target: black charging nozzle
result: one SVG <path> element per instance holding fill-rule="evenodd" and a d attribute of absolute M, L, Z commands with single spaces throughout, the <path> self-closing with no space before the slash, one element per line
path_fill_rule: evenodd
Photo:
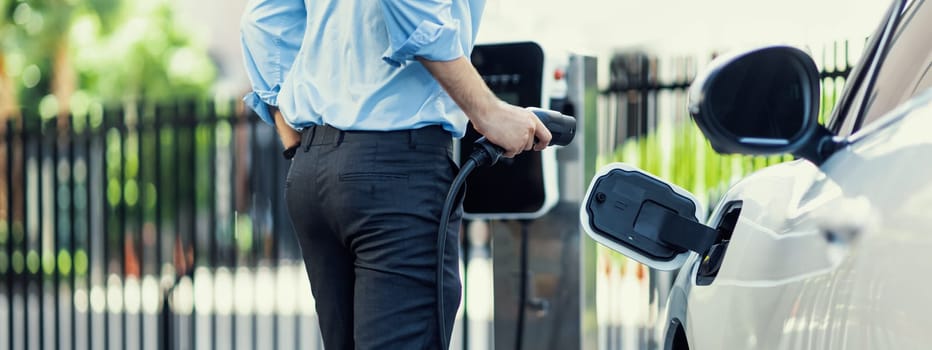
<path fill-rule="evenodd" d="M 468 159 L 464 159 L 460 172 L 455 178 L 447 195 L 442 213 L 438 232 L 437 249 L 437 257 L 436 284 L 438 325 L 441 349 L 447 349 L 449 345 L 445 332 L 446 326 L 444 319 L 443 290 L 442 284 L 444 267 L 444 254 L 446 242 L 447 231 L 454 204 L 461 198 L 463 185 L 469 174 L 476 168 L 482 166 L 493 166 L 505 152 L 502 148 L 493 144 L 483 136 L 475 142 L 475 148 Z M 565 146 L 572 142 L 575 136 L 576 126 L 576 119 L 571 116 L 564 115 L 560 112 L 538 108 L 528 108 L 534 115 L 538 117 L 551 134 L 552 138 L 548 146 Z"/>
<path fill-rule="evenodd" d="M 573 116 L 568 116 L 556 111 L 532 107 L 527 109 L 537 116 L 552 135 L 551 141 L 547 146 L 565 146 L 572 142 L 575 136 L 576 126 L 576 120 Z M 496 164 L 504 152 L 502 148 L 493 144 L 484 137 L 480 137 L 475 143 L 475 149 L 469 158 L 476 161 L 478 166 L 490 166 Z"/>

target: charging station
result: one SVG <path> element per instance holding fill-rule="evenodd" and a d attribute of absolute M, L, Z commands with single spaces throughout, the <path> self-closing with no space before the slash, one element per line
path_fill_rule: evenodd
<path fill-rule="evenodd" d="M 524 152 L 512 159 L 502 159 L 492 167 L 476 169 L 467 180 L 468 191 L 464 200 L 464 218 L 482 220 L 497 219 L 535 219 L 547 213 L 558 201 L 556 154 L 555 148 L 550 147 L 540 152 Z M 561 70 L 559 63 L 546 56 L 540 45 L 531 42 L 479 45 L 474 48 L 471 59 L 488 86 L 503 101 L 522 107 L 537 107 L 564 112 L 553 107 L 547 92 L 562 89 L 565 95 L 565 80 L 545 76 L 544 72 Z M 470 124 L 459 148 L 460 160 L 468 157 L 474 150 L 474 143 L 480 136 Z"/>
<path fill-rule="evenodd" d="M 519 342 L 524 349 L 596 349 L 597 329 L 595 317 L 595 243 L 586 237 L 579 223 L 578 210 L 584 199 L 587 182 L 595 174 L 595 156 L 597 97 L 597 61 L 591 56 L 548 50 L 534 42 L 476 45 L 471 56 L 473 63 L 493 92 L 504 101 L 523 107 L 541 107 L 577 117 L 574 142 L 562 147 L 550 147 L 541 152 L 524 152 L 513 159 L 503 159 L 493 167 L 477 169 L 467 180 L 464 202 L 464 217 L 468 222 L 486 221 L 491 236 L 493 275 L 493 328 L 495 349 L 513 349 Z M 458 146 L 461 160 L 472 152 L 473 142 L 481 136 L 470 127 Z"/>

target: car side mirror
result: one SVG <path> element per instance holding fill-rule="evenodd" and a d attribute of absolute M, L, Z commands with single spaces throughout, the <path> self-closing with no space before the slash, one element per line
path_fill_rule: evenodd
<path fill-rule="evenodd" d="M 701 205 L 692 194 L 645 171 L 624 163 L 615 163 L 603 167 L 592 180 L 580 211 L 581 224 L 589 236 L 601 244 L 652 268 L 663 270 L 673 270 L 682 267 L 691 250 L 704 255 L 715 242 L 718 237 L 717 231 L 704 225 L 705 213 Z"/>
<path fill-rule="evenodd" d="M 768 46 L 717 58 L 693 83 L 689 90 L 688 110 L 714 150 L 722 154 L 734 153 L 756 155 L 764 155 L 790 153 L 819 165 L 835 149 L 831 145 L 832 136 L 827 129 L 817 123 L 820 104 L 820 81 L 818 69 L 810 56 L 797 48 L 786 46 Z"/>

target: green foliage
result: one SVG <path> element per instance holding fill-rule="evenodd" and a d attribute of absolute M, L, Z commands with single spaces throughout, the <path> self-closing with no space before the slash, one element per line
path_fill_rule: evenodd
<path fill-rule="evenodd" d="M 92 101 L 115 102 L 130 99 L 157 101 L 180 98 L 194 98 L 206 95 L 215 78 L 216 70 L 203 44 L 194 42 L 191 35 L 179 24 L 174 13 L 175 0 L 0 0 L 0 62 L 5 63 L 4 71 L 13 84 L 21 106 L 34 112 L 26 115 L 38 114 L 42 102 L 42 114 L 61 106 L 83 109 Z M 47 97 L 53 92 L 52 81 L 59 74 L 68 79 L 76 79 L 69 101 L 59 101 L 54 97 Z"/>
<path fill-rule="evenodd" d="M 203 47 L 191 42 L 189 35 L 176 25 L 169 0 L 153 1 L 126 2 L 122 17 L 124 22 L 107 35 L 101 35 L 106 29 L 96 12 L 87 11 L 76 16 L 71 33 L 71 40 L 74 51 L 75 66 L 82 82 L 82 89 L 92 91 L 105 100 L 114 100 L 122 98 L 139 98 L 158 101 L 178 97 L 198 97 L 207 91 L 215 76 L 215 69 Z"/>
<path fill-rule="evenodd" d="M 781 156 L 773 157 L 748 157 L 737 155 L 720 155 L 715 152 L 693 122 L 682 125 L 671 125 L 661 124 L 657 129 L 646 136 L 626 142 L 612 155 L 600 158 L 599 166 L 612 162 L 623 162 L 631 164 L 660 177 L 666 179 L 691 192 L 710 209 L 731 185 L 743 175 L 773 164 L 789 159 Z"/>

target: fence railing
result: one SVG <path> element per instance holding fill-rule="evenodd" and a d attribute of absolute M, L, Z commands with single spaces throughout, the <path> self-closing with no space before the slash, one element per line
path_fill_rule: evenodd
<path fill-rule="evenodd" d="M 49 349 L 322 349 L 313 298 L 296 238 L 284 210 L 282 187 L 289 163 L 281 157 L 281 148 L 274 129 L 261 123 L 239 103 L 187 102 L 167 105 L 129 105 L 111 109 L 93 105 L 60 119 L 44 119 L 32 115 L 0 125 L 0 250 L 0 348 L 18 350 Z M 463 347 L 462 322 L 458 313 L 451 348 Z"/>
<path fill-rule="evenodd" d="M 281 182 L 287 169 L 272 128 L 261 127 L 236 104 L 180 103 L 166 106 L 138 105 L 109 109 L 96 105 L 65 118 L 43 120 L 36 115 L 6 123 L 0 133 L 0 277 L 0 347 L 12 349 L 305 349 L 320 346 L 313 303 L 297 245 L 283 210 Z"/>

